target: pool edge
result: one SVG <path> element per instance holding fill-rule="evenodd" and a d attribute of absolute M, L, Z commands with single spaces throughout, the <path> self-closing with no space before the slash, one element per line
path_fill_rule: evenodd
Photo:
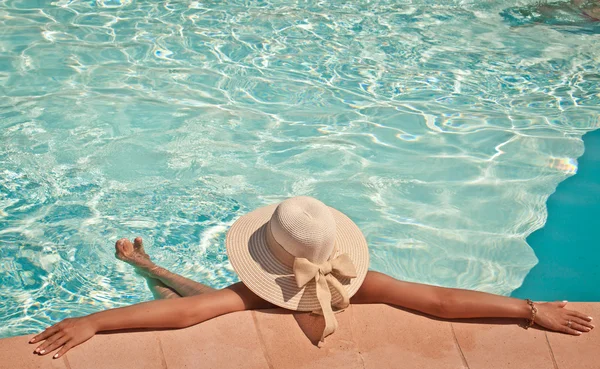
<path fill-rule="evenodd" d="M 314 344 L 322 327 L 322 318 L 308 314 L 291 314 L 281 309 L 239 312 L 223 316 L 186 329 L 106 334 L 100 334 L 55 361 L 50 355 L 40 357 L 32 353 L 35 346 L 27 343 L 31 335 L 0 339 L 0 368 L 14 369 L 27 368 L 178 368 L 191 367 L 214 368 L 395 368 L 399 367 L 474 368 L 528 368 L 535 367 L 558 368 L 595 368 L 600 357 L 596 348 L 600 346 L 600 331 L 596 329 L 579 337 L 535 329 L 525 330 L 513 321 L 491 320 L 448 321 L 432 318 L 384 305 L 354 305 L 337 315 L 339 330 L 327 340 L 323 348 L 318 348 Z M 581 311 L 600 319 L 600 302 L 588 303 L 568 303 L 568 308 Z"/>

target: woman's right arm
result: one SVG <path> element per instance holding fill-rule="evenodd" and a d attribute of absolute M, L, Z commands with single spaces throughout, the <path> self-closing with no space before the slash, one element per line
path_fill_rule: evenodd
<path fill-rule="evenodd" d="M 194 296 L 146 302 L 125 307 L 107 310 L 82 317 L 66 319 L 48 328 L 33 338 L 29 343 L 37 343 L 44 341 L 34 352 L 44 355 L 62 347 L 54 357 L 58 358 L 72 348 L 88 340 L 98 332 L 131 329 L 182 328 L 194 325 L 221 315 L 236 311 L 266 308 L 272 306 L 255 295 L 242 283 L 237 283 L 227 288 L 213 292 Z"/>

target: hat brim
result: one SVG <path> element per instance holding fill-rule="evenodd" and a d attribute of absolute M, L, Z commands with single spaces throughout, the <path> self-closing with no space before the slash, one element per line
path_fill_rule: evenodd
<path fill-rule="evenodd" d="M 315 281 L 313 280 L 303 287 L 298 288 L 291 266 L 286 265 L 280 261 L 271 253 L 266 240 L 267 224 L 276 208 L 276 204 L 257 209 L 239 218 L 231 227 L 226 236 L 226 248 L 229 259 L 234 269 L 244 284 L 254 293 L 265 300 L 283 308 L 299 311 L 314 311 L 320 309 L 320 305 L 316 295 Z M 353 296 L 358 290 L 367 274 L 369 263 L 369 254 L 366 240 L 357 225 L 345 215 L 336 209 L 330 208 L 336 222 L 336 256 L 343 253 L 348 254 L 354 264 L 357 274 L 356 278 L 339 278 L 349 297 Z M 332 301 L 333 305 L 341 302 L 342 298 L 338 291 L 331 287 Z"/>

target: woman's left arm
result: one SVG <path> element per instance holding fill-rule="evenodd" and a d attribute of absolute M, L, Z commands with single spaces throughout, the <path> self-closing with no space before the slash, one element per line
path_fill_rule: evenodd
<path fill-rule="evenodd" d="M 422 284 L 400 281 L 384 274 L 370 271 L 358 292 L 352 299 L 352 303 L 386 303 L 418 311 L 438 317 L 449 319 L 472 318 L 515 318 L 530 319 L 532 315 L 532 309 L 525 300 L 475 291 L 440 287 Z M 549 303 L 534 303 L 538 311 L 534 322 L 548 329 L 576 335 L 589 331 L 595 327 L 591 324 L 592 318 L 582 313 L 564 308 L 567 302 L 551 302 Z"/>

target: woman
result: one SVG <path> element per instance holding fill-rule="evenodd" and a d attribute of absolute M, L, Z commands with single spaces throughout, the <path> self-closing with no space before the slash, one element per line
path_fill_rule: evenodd
<path fill-rule="evenodd" d="M 582 25 L 593 25 L 600 21 L 600 0 L 571 0 L 569 1 L 546 2 L 544 1 L 529 5 L 505 9 L 501 14 L 511 25 L 516 26 L 528 25 L 534 23 L 543 23 L 553 25 L 575 26 Z"/>
<path fill-rule="evenodd" d="M 592 317 L 565 308 L 566 302 L 539 303 L 474 291 L 446 288 L 400 281 L 386 275 L 368 270 L 369 256 L 366 241 L 357 226 L 344 214 L 311 197 L 293 197 L 278 204 L 260 208 L 239 218 L 228 232 L 226 242 L 229 259 L 242 281 L 220 290 L 216 290 L 173 273 L 154 264 L 144 250 L 141 237 L 136 238 L 133 244 L 127 238 L 116 242 L 116 256 L 135 267 L 148 278 L 152 289 L 162 299 L 95 313 L 88 316 L 67 319 L 48 328 L 33 338 L 30 343 L 40 344 L 34 352 L 43 355 L 59 350 L 53 357 L 58 358 L 74 347 L 88 340 L 98 332 L 138 328 L 184 328 L 224 314 L 244 310 L 272 308 L 277 306 L 297 311 L 316 311 L 324 316 L 325 326 L 321 342 L 338 327 L 332 308 L 346 308 L 348 304 L 385 303 L 418 311 L 434 316 L 448 319 L 493 317 L 522 318 L 528 328 L 535 323 L 548 329 L 576 335 L 593 330 Z"/>

